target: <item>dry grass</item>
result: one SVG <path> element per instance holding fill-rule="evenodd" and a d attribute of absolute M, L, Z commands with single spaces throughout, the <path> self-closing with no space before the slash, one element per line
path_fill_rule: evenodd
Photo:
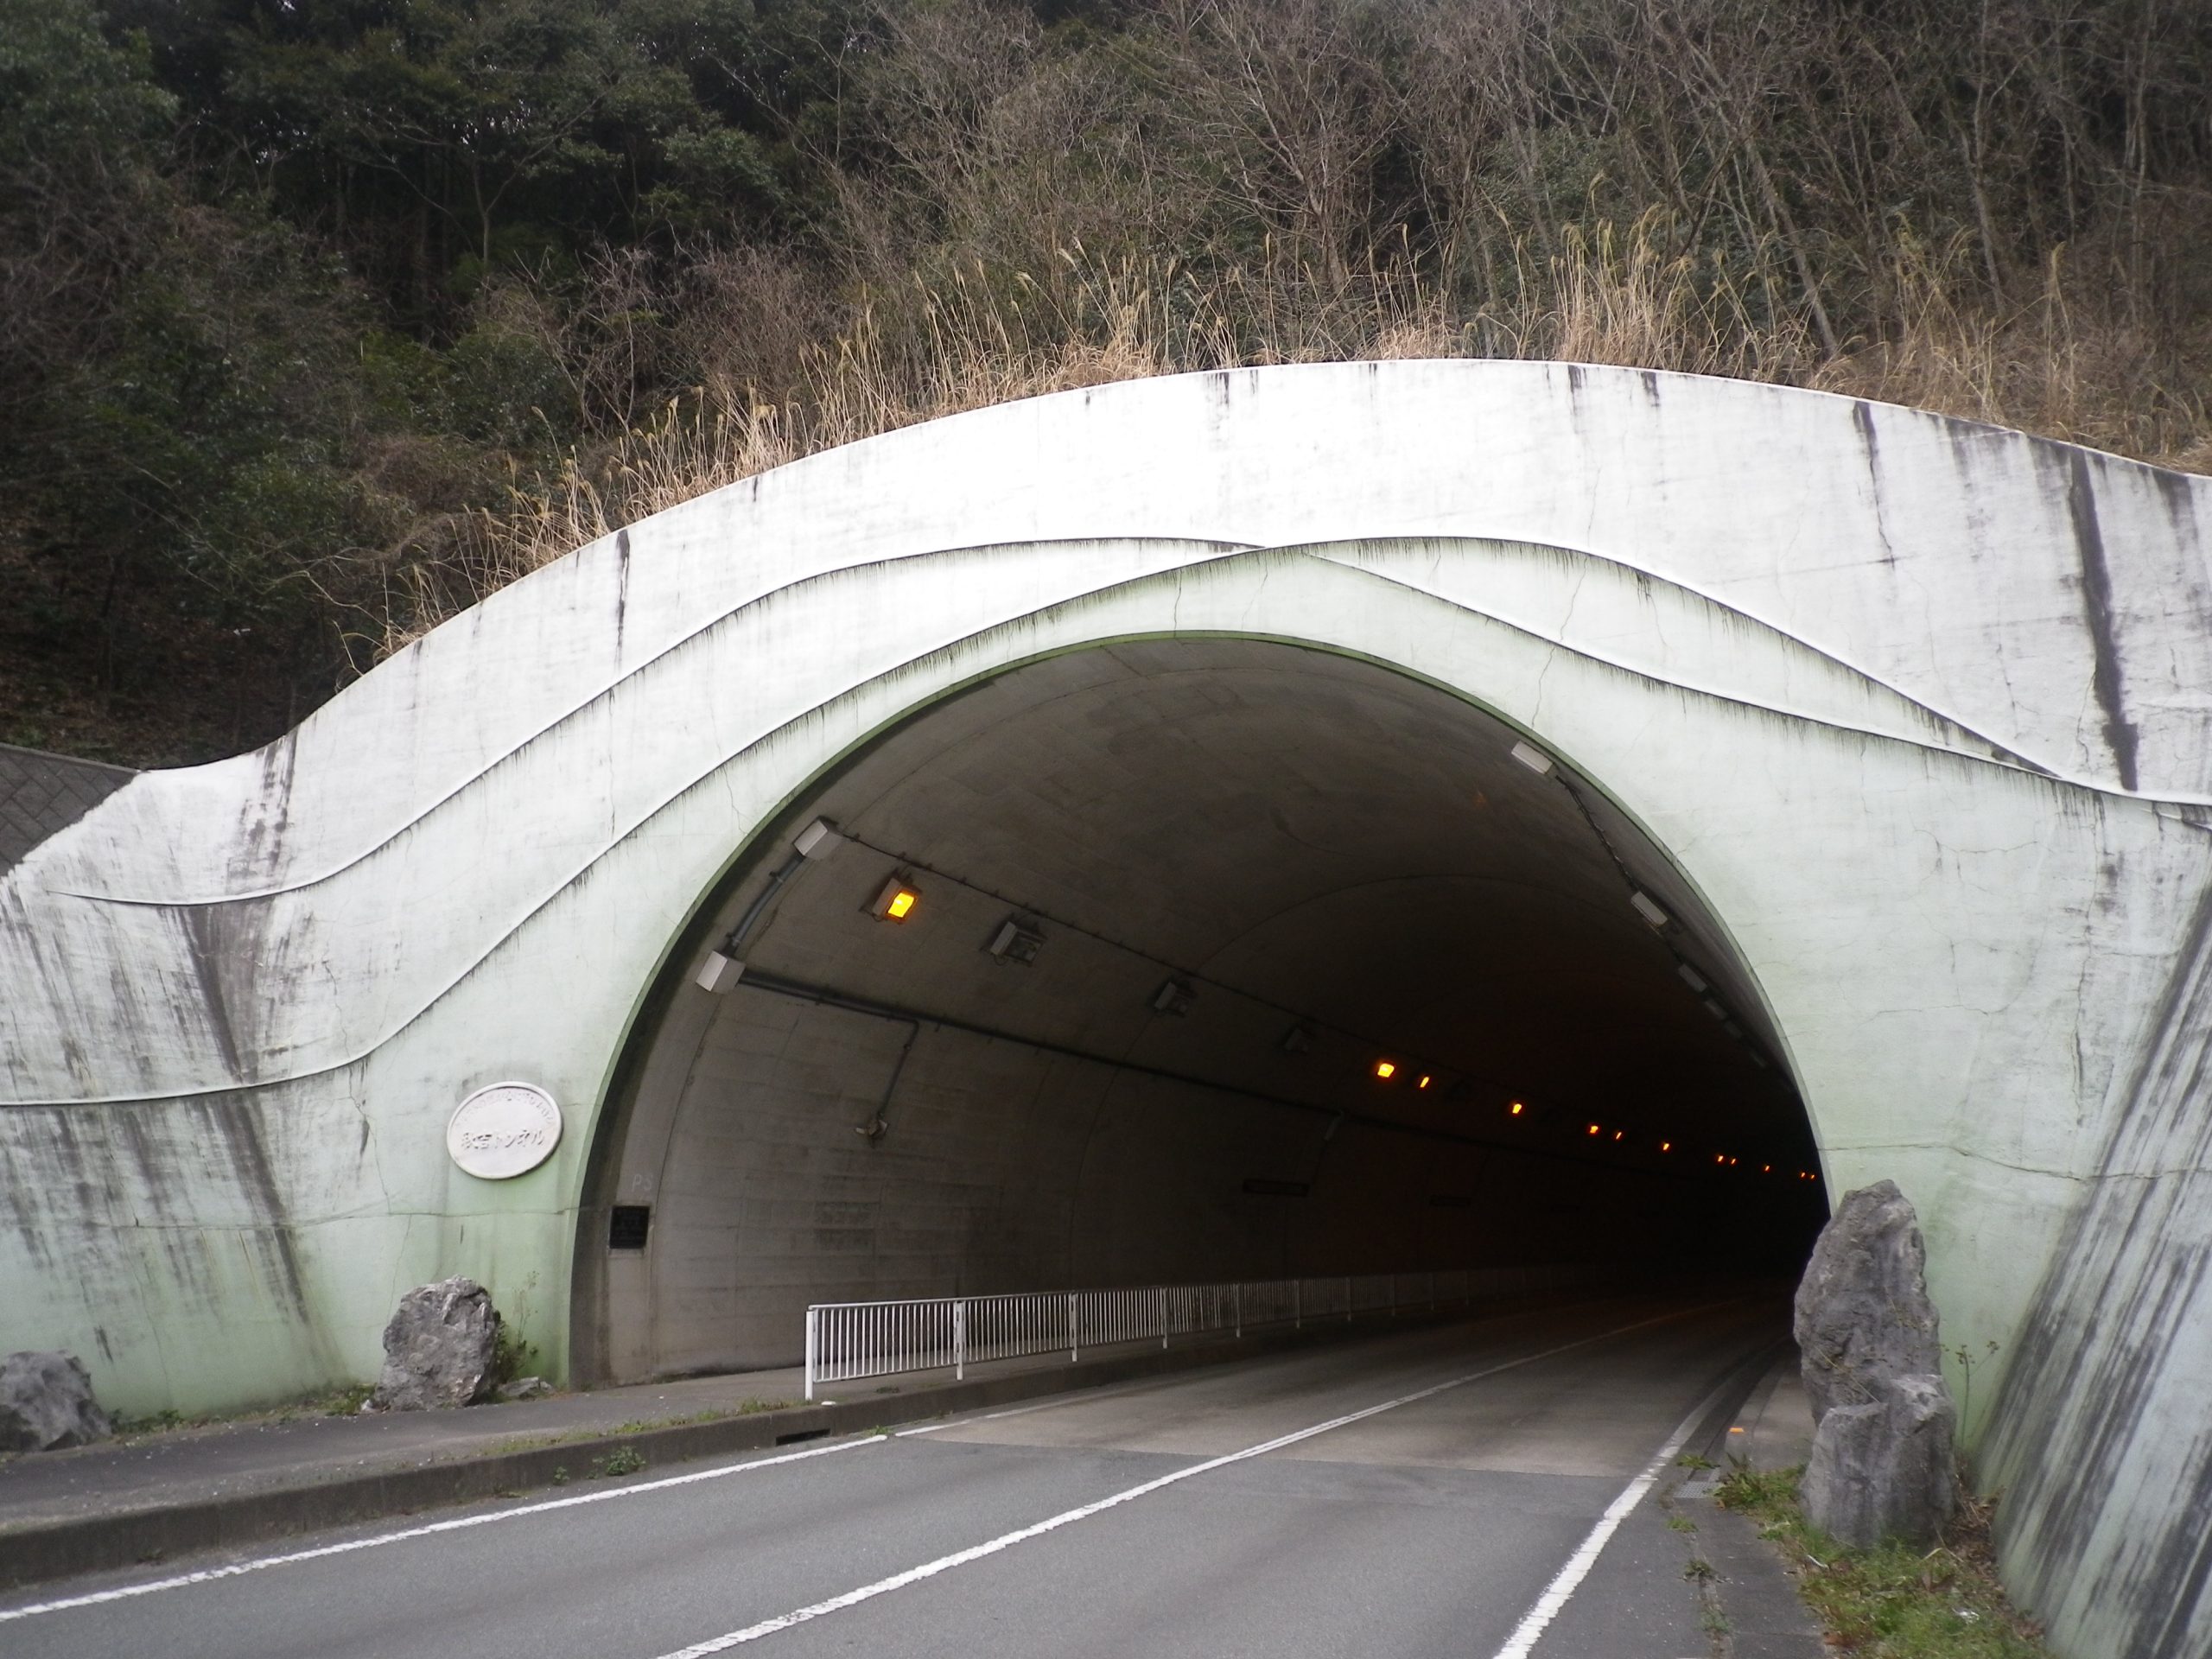
<path fill-rule="evenodd" d="M 1039 270 L 993 270 L 979 262 L 863 296 L 828 336 L 797 345 L 772 390 L 728 371 L 585 452 L 572 452 L 551 480 L 512 491 L 507 507 L 470 518 L 442 557 L 395 564 L 376 649 L 385 655 L 528 571 L 645 516 L 806 454 L 921 422 L 1004 401 L 1134 378 L 1218 367 L 1370 359 L 1449 357 L 1548 359 L 1682 371 L 1810 386 L 2011 425 L 2189 469 L 2212 470 L 2212 420 L 2202 391 L 2176 381 L 2151 343 L 2084 294 L 2056 253 L 2037 292 L 2006 308 L 1982 301 L 1967 239 L 1929 249 L 1903 235 L 1883 282 L 1888 305 L 1876 330 L 1826 350 L 1813 321 L 1783 301 L 1794 281 L 1778 248 L 1763 247 L 1730 272 L 1672 251 L 1666 220 L 1650 215 L 1625 228 L 1568 229 L 1548 260 L 1518 248 L 1520 304 L 1462 315 L 1405 259 L 1373 258 L 1356 277 L 1318 273 L 1271 249 L 1256 261 L 1205 269 L 1098 258 L 1070 246 Z M 2190 359 L 2212 360 L 2212 337 Z"/>

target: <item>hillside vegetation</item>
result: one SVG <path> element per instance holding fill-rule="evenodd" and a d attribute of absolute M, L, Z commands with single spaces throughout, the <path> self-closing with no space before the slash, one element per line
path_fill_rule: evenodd
<path fill-rule="evenodd" d="M 1414 354 L 1555 357 L 1748 376 L 1931 406 L 2202 471 L 2212 461 L 2212 6 L 2164 0 L 0 0 L 0 739 L 147 765 L 199 760 L 265 742 L 391 651 L 518 573 L 660 505 L 817 448 L 1001 398 L 1135 375 L 1228 365 Z"/>

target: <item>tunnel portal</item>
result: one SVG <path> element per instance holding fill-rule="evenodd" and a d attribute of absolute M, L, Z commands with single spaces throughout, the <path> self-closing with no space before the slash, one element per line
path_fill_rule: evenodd
<path fill-rule="evenodd" d="M 2212 483 L 1973 422 L 1777 386 L 1572 365 L 1467 360 L 1301 365 L 1134 381 L 976 410 L 806 458 L 615 530 L 429 632 L 257 753 L 118 781 L 0 872 L 0 1274 L 10 1344 L 83 1355 L 107 1404 L 130 1414 L 266 1403 L 373 1376 L 398 1295 L 454 1273 L 479 1279 L 554 1375 L 586 1381 L 786 1356 L 810 1297 L 1563 1256 L 1748 1262 L 1789 1249 L 1828 1192 L 1894 1179 L 1917 1209 L 1972 1455 L 2012 1584 L 2069 1651 L 2172 1659 L 2205 1649 L 2212 1504 Z M 529 1104 L 531 1158 L 486 1166 L 454 1124 L 482 1094 Z M 839 832 L 794 869 L 789 854 L 819 818 Z M 1035 960 L 1002 965 L 989 950 L 1012 924 Z"/>

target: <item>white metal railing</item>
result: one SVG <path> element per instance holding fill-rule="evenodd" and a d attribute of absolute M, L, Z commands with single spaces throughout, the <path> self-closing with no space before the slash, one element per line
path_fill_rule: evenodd
<path fill-rule="evenodd" d="M 1212 1333 L 1242 1334 L 1247 1327 L 1351 1320 L 1358 1316 L 1455 1306 L 1517 1292 L 1566 1288 L 1599 1276 L 1595 1267 L 1539 1266 L 1320 1277 L 1192 1286 L 1168 1286 L 811 1305 L 805 1313 L 805 1398 L 813 1400 L 819 1383 L 947 1368 L 961 1379 L 970 1364 L 1064 1351 L 1073 1363 L 1089 1350 Z"/>

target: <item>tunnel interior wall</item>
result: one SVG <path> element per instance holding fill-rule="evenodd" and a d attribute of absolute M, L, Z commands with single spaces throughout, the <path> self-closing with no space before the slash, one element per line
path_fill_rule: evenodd
<path fill-rule="evenodd" d="M 1643 1269 L 1711 1244 L 1697 1185 L 1354 1123 L 1329 1135 L 1329 1116 L 959 1032 L 929 1030 L 906 1054 L 887 1130 L 876 1144 L 849 1133 L 884 1103 L 869 1084 L 896 1067 L 906 1032 L 874 1017 L 741 991 L 699 1055 L 696 1087 L 744 1101 L 743 1115 L 700 1113 L 671 1140 L 652 1219 L 662 1244 L 638 1262 L 646 1297 L 615 1300 L 613 1364 L 627 1377 L 796 1363 L 804 1308 L 812 1303 L 1414 1271 L 1439 1268 L 1580 1262 Z"/>

